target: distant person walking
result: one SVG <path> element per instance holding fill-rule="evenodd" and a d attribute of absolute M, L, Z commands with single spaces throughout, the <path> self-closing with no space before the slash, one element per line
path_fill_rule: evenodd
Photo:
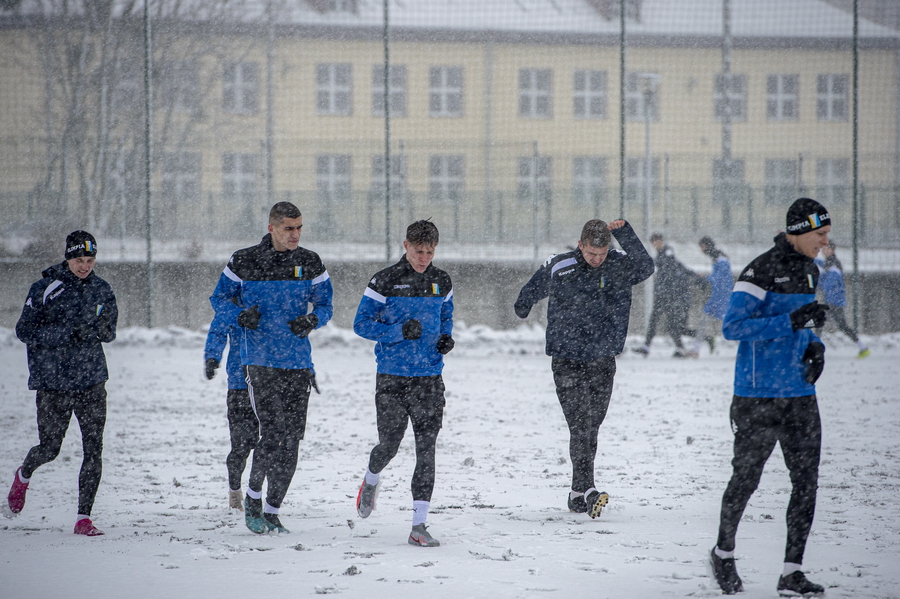
<path fill-rule="evenodd" d="M 682 336 L 690 334 L 687 325 L 691 302 L 691 289 L 694 285 L 705 284 L 705 280 L 676 259 L 674 252 L 665 242 L 662 234 L 657 232 L 651 235 L 650 242 L 656 250 L 653 303 L 646 333 L 644 345 L 632 350 L 646 357 L 650 352 L 650 347 L 660 320 L 665 318 L 667 334 L 671 337 L 676 348 L 673 357 L 681 358 L 697 356 L 683 347 Z"/>
<path fill-rule="evenodd" d="M 230 438 L 230 450 L 226 458 L 226 466 L 229 484 L 228 499 L 229 507 L 243 512 L 242 477 L 247 460 L 259 439 L 258 431 L 259 425 L 256 415 L 253 410 L 240 358 L 240 341 L 243 331 L 238 325 L 234 309 L 216 312 L 208 332 L 204 353 L 205 362 L 204 367 L 205 376 L 209 381 L 214 378 L 221 362 L 226 344 L 228 348 L 226 368 L 228 390 L 226 397 L 227 418 Z"/>
<path fill-rule="evenodd" d="M 714 353 L 716 336 L 720 330 L 727 308 L 734 282 L 730 263 L 726 254 L 716 247 L 715 243 L 711 237 L 705 236 L 699 240 L 699 246 L 702 252 L 713 261 L 712 273 L 706 278 L 710 288 L 710 295 L 703 309 L 694 344 L 694 354 L 699 356 L 702 340 L 709 344 L 710 354 Z"/>
<path fill-rule="evenodd" d="M 13 517 L 22 511 L 32 475 L 41 466 L 58 456 L 73 413 L 81 428 L 83 456 L 79 477 L 78 509 L 74 531 L 77 535 L 98 536 L 105 534 L 92 524 L 91 513 L 101 478 L 103 439 L 107 411 L 105 383 L 109 377 L 105 355 L 101 344 L 115 340 L 118 314 L 115 296 L 109 284 L 93 272 L 98 248 L 94 236 L 84 231 L 75 231 L 67 236 L 63 262 L 42 271 L 43 278 L 32 285 L 16 327 L 17 337 L 26 344 L 29 370 L 28 388 L 36 391 L 37 423 L 40 443 L 29 450 L 22 465 L 17 470 L 7 499 L 6 516 Z"/>
<path fill-rule="evenodd" d="M 567 503 L 569 510 L 596 518 L 609 501 L 609 494 L 595 487 L 594 469 L 599 429 L 607 413 L 616 371 L 616 358 L 624 349 L 632 302 L 632 288 L 653 274 L 653 261 L 630 225 L 625 220 L 614 220 L 609 223 L 596 219 L 584 224 L 576 250 L 551 256 L 522 288 L 514 305 L 518 318 L 527 318 L 534 305 L 544 298 L 548 298 L 546 338 L 546 353 L 550 356 L 557 396 L 569 428 L 569 451 L 572 464 L 572 480 Z M 624 251 L 612 250 L 609 245 L 614 235 Z"/>
<path fill-rule="evenodd" d="M 290 202 L 278 202 L 270 209 L 268 231 L 258 245 L 236 251 L 226 266 L 210 299 L 214 312 L 234 318 L 243 331 L 241 337 L 241 362 L 244 368 L 252 406 L 259 422 L 260 439 L 255 448 L 244 504 L 245 522 L 250 531 L 260 534 L 269 532 L 288 533 L 279 518 L 280 509 L 296 470 L 300 441 L 304 438 L 310 392 L 315 382 L 309 334 L 312 330 L 325 326 L 332 316 L 332 287 L 328 272 L 318 254 L 299 246 L 303 221 L 301 211 Z M 262 497 L 264 483 L 268 483 L 265 502 Z"/>
<path fill-rule="evenodd" d="M 821 427 L 815 384 L 824 369 L 825 346 L 812 330 L 824 324 L 828 307 L 815 301 L 819 270 L 812 260 L 827 243 L 831 225 L 829 213 L 820 203 L 808 198 L 800 198 L 791 205 L 786 216 L 786 233 L 777 234 L 774 247 L 753 260 L 742 271 L 732 293 L 723 323 L 724 338 L 740 341 L 735 364 L 734 394 L 730 410 L 731 427 L 734 434 L 732 475 L 722 498 L 717 542 L 709 557 L 716 581 L 726 595 L 743 591 L 743 584 L 735 568 L 736 533 L 744 511 L 761 478 L 766 461 L 779 443 L 793 486 L 786 517 L 787 533 L 783 571 L 776 586 L 779 593 L 805 595 L 823 593 L 823 586 L 808 581 L 800 568 L 815 513 L 821 445 Z"/>
<path fill-rule="evenodd" d="M 455 345 L 452 335 L 454 302 L 451 279 L 447 273 L 432 264 L 439 237 L 437 226 L 425 219 L 408 225 L 403 245 L 405 253 L 399 262 L 375 274 L 371 279 L 361 299 L 354 322 L 354 331 L 363 338 L 374 341 L 377 366 L 375 400 L 378 443 L 370 452 L 367 468 L 356 498 L 356 507 L 360 518 L 367 518 L 374 509 L 381 473 L 395 456 L 410 421 L 415 436 L 416 464 L 411 483 L 413 515 L 408 544 L 423 547 L 436 547 L 441 543 L 432 537 L 426 526 L 435 480 L 435 450 L 437 437 L 441 429 L 445 400 L 442 374 L 444 357 Z"/>
<path fill-rule="evenodd" d="M 842 264 L 835 254 L 835 246 L 832 242 L 823 247 L 816 261 L 821 273 L 818 286 L 823 290 L 825 302 L 830 306 L 829 320 L 833 321 L 839 329 L 856 343 L 858 348 L 858 358 L 866 358 L 872 353 L 860 339 L 856 331 L 847 323 L 845 315 L 846 297 Z"/>

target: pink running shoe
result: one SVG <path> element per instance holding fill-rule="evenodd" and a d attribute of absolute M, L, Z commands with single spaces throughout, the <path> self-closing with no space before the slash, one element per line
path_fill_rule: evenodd
<path fill-rule="evenodd" d="M 74 534 L 79 535 L 83 535 L 91 537 L 104 535 L 104 533 L 95 527 L 90 519 L 86 518 L 83 518 L 76 523 L 74 530 Z"/>
<path fill-rule="evenodd" d="M 25 503 L 26 492 L 30 484 L 21 480 L 21 473 L 22 469 L 20 466 L 16 471 L 12 485 L 8 495 L 8 508 L 13 517 L 22 511 Z"/>

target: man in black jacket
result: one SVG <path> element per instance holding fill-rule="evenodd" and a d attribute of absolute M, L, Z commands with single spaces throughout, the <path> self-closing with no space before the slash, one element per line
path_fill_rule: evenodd
<path fill-rule="evenodd" d="M 4 511 L 7 517 L 15 517 L 23 508 L 30 479 L 35 469 L 57 458 L 73 412 L 78 421 L 82 435 L 83 457 L 79 480 L 78 512 L 74 534 L 97 536 L 104 534 L 93 525 L 90 516 L 101 477 L 103 435 L 106 417 L 106 397 L 105 382 L 109 377 L 101 342 L 108 343 L 115 339 L 118 312 L 114 294 L 108 283 L 93 273 L 98 245 L 91 234 L 77 230 L 66 238 L 65 261 L 42 272 L 43 278 L 32 285 L 16 328 L 17 337 L 26 344 L 29 370 L 29 389 L 36 390 L 37 417 L 39 444 L 30 449 L 21 467 L 17 469 Z"/>
<path fill-rule="evenodd" d="M 569 450 L 573 469 L 573 479 L 568 501 L 569 509 L 596 518 L 609 500 L 608 494 L 597 490 L 594 485 L 594 468 L 599 428 L 605 417 L 610 399 L 616 367 L 615 357 L 623 351 L 629 322 L 633 286 L 649 278 L 654 272 L 654 263 L 630 225 L 622 219 L 608 223 L 598 219 L 585 223 L 576 250 L 550 257 L 536 272 L 522 289 L 515 304 L 515 312 L 521 318 L 526 319 L 535 303 L 548 296 L 548 323 L 546 333 L 546 353 L 552 357 L 551 364 L 559 400 L 570 430 Z M 611 250 L 609 246 L 613 235 L 625 251 Z"/>
<path fill-rule="evenodd" d="M 651 234 L 650 241 L 656 250 L 655 269 L 654 297 L 644 345 L 632 350 L 647 357 L 661 317 L 666 319 L 666 331 L 672 339 L 676 348 L 673 357 L 697 357 L 697 353 L 684 349 L 682 336 L 690 333 L 687 329 L 687 322 L 690 309 L 691 289 L 694 285 L 705 286 L 706 282 L 701 276 L 687 268 L 684 264 L 677 260 L 671 247 L 665 244 L 663 235 L 659 232 Z"/>

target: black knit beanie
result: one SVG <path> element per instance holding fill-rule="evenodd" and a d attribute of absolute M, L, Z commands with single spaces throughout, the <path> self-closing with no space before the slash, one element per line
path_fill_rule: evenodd
<path fill-rule="evenodd" d="M 800 235 L 820 228 L 831 224 L 829 213 L 819 202 L 809 198 L 799 198 L 789 207 L 786 217 L 786 233 L 793 235 Z"/>
<path fill-rule="evenodd" d="M 96 256 L 97 251 L 97 247 L 95 239 L 90 233 L 80 230 L 69 233 L 66 239 L 65 259 L 68 260 L 79 257 L 86 256 Z"/>

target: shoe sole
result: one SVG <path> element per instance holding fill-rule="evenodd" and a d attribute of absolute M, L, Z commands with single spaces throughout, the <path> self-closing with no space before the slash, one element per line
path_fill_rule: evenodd
<path fill-rule="evenodd" d="M 412 535 L 410 535 L 408 539 L 408 544 L 415 546 L 422 547 L 436 547 L 440 546 L 439 541 L 435 540 L 430 544 L 426 541 L 422 542 Z"/>
<path fill-rule="evenodd" d="M 724 590 L 718 580 L 715 574 L 715 567 L 712 560 L 712 556 L 711 553 L 707 555 L 706 564 L 706 570 L 709 577 L 715 585 L 715 586 L 721 590 L 722 594 L 728 595 L 732 595 L 743 591 L 743 585 L 741 584 L 739 588 L 730 593 Z"/>
<path fill-rule="evenodd" d="M 13 512 L 10 508 L 7 503 L 4 502 L 0 508 L 0 510 L 7 519 L 14 519 L 19 516 L 19 512 Z"/>
<path fill-rule="evenodd" d="M 360 487 L 357 497 L 356 502 L 356 506 L 357 512 L 360 517 L 364 519 L 370 516 L 373 511 L 375 510 L 377 498 L 380 490 L 380 481 L 379 484 L 375 485 L 375 491 L 373 495 L 371 509 L 364 513 L 364 511 L 360 509 L 360 502 L 362 490 L 362 484 Z"/>
<path fill-rule="evenodd" d="M 591 518 L 594 519 L 600 516 L 603 508 L 606 507 L 609 501 L 609 496 L 606 492 L 601 492 L 600 495 L 593 504 L 588 512 Z"/>

